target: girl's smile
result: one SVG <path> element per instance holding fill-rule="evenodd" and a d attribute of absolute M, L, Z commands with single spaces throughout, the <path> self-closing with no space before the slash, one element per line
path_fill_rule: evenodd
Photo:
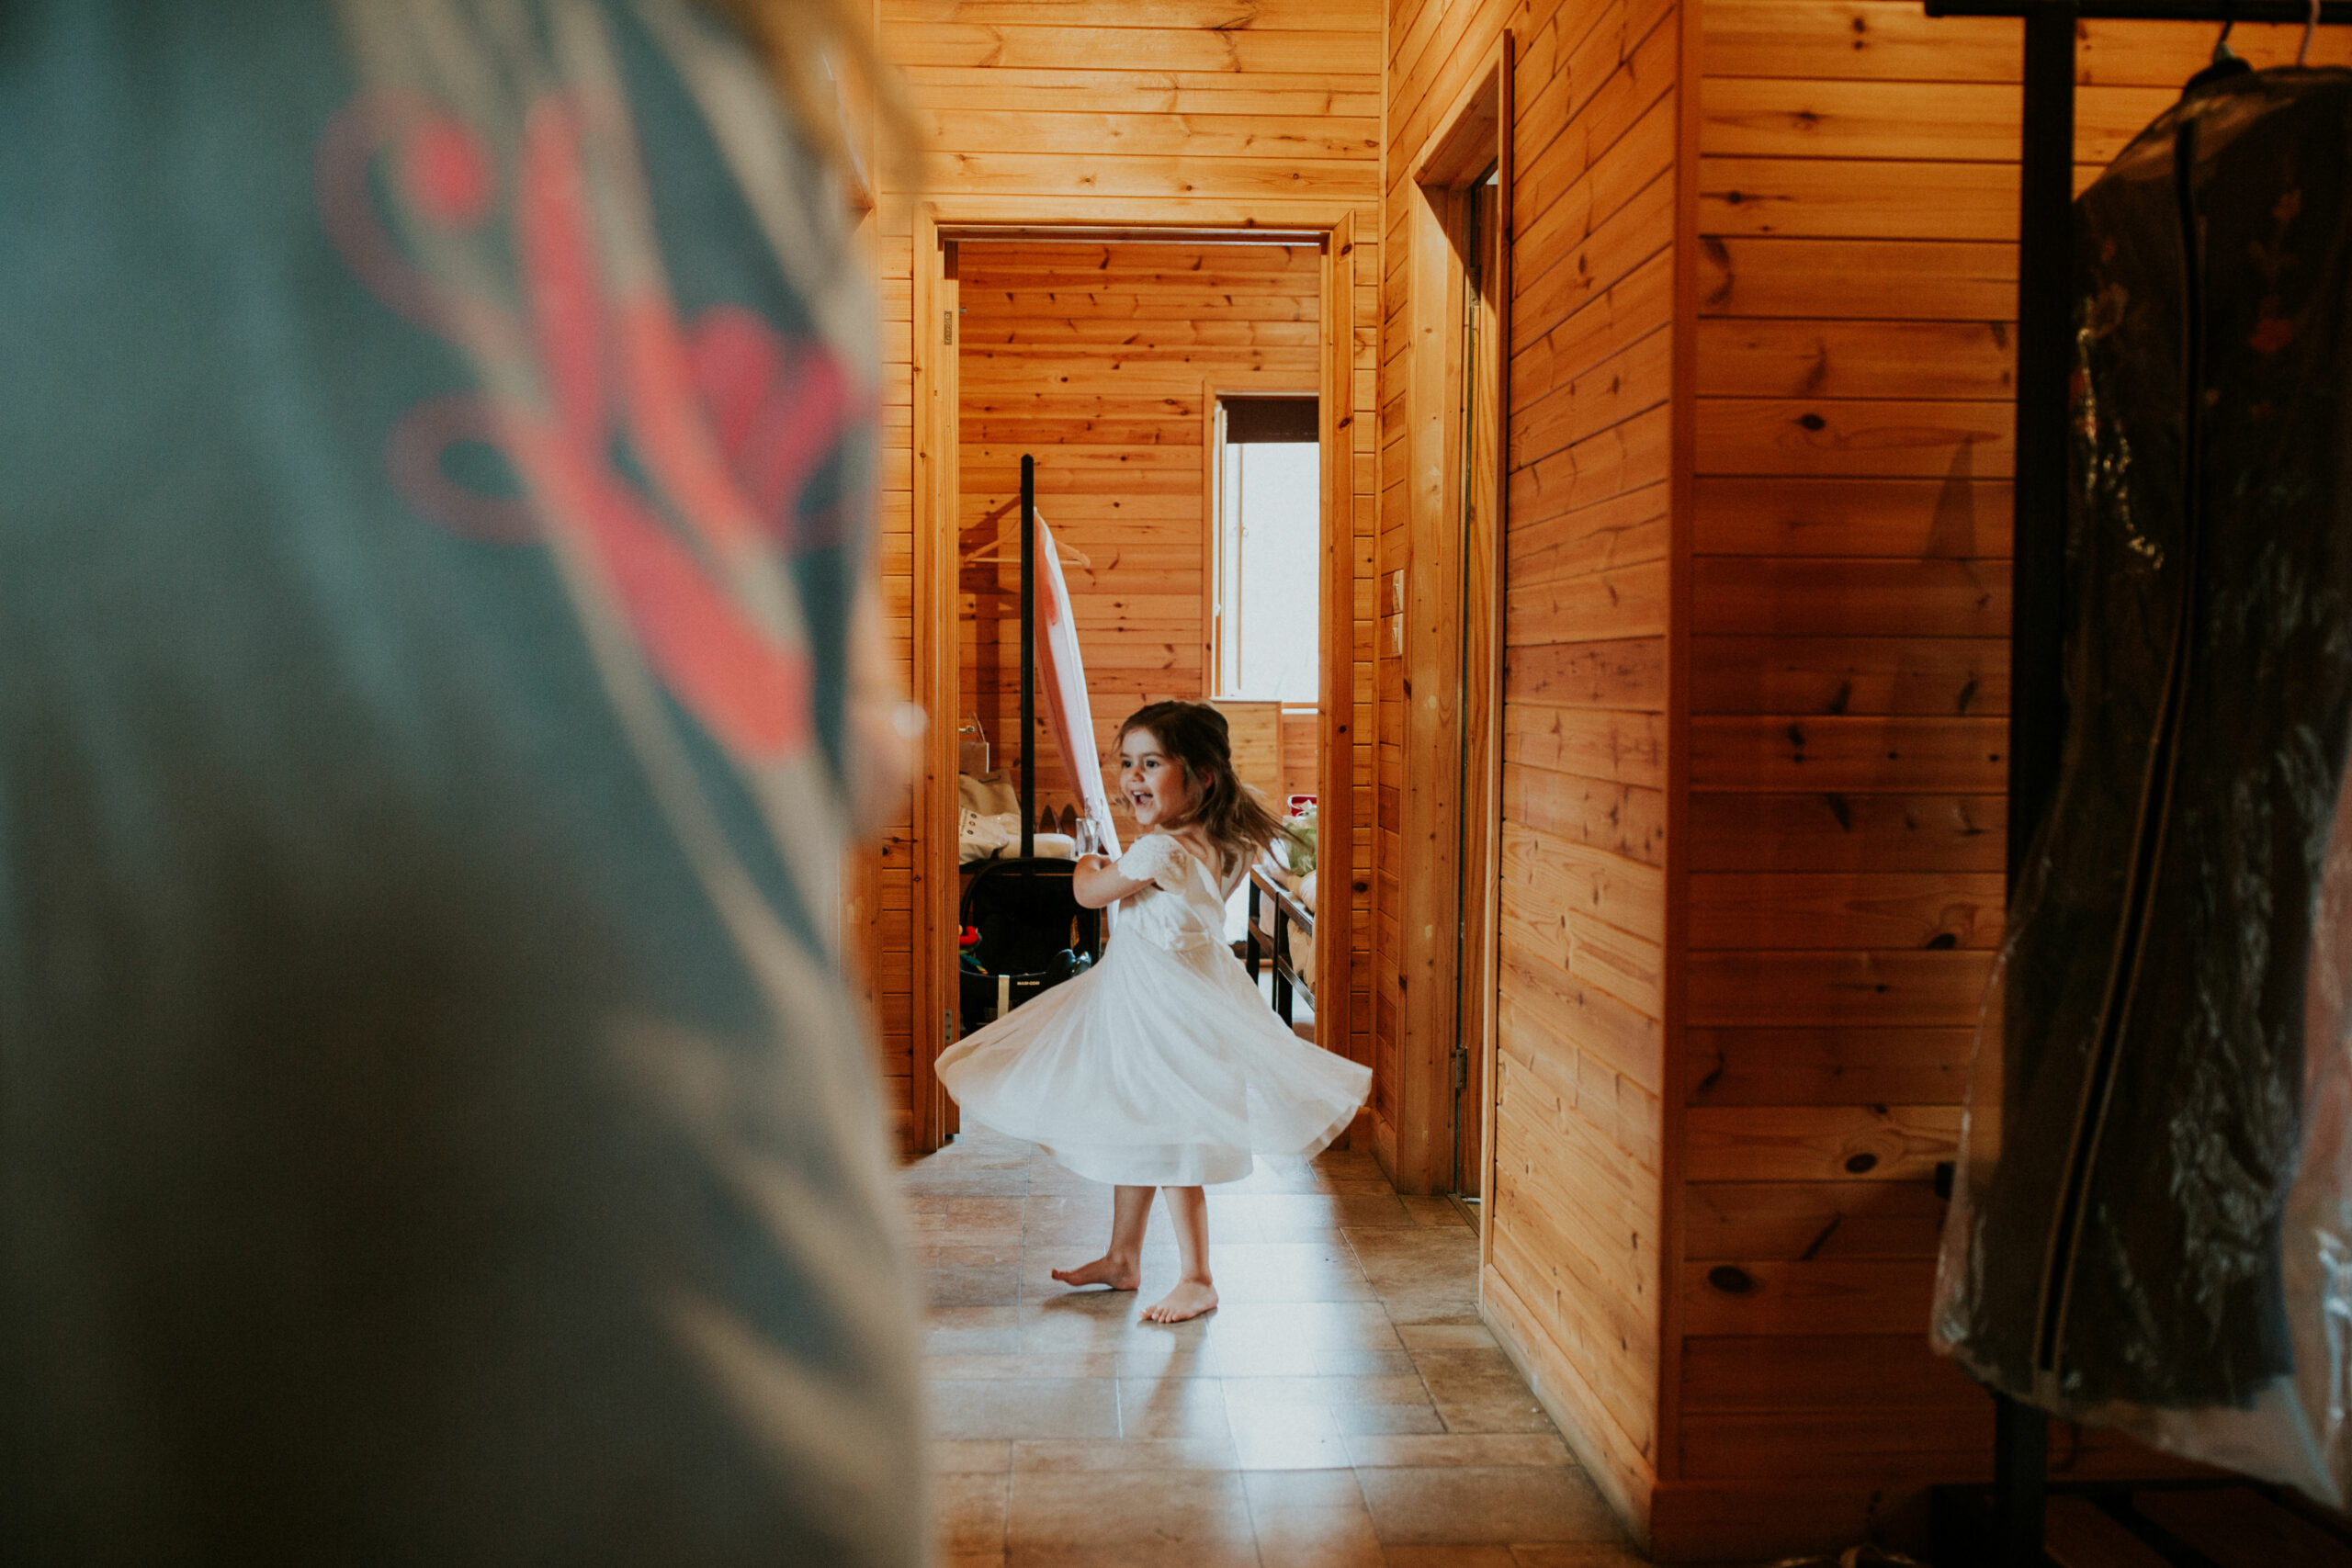
<path fill-rule="evenodd" d="M 1182 765 L 1163 753 L 1158 739 L 1146 729 L 1133 729 L 1125 737 L 1118 757 L 1120 787 L 1139 827 L 1147 829 L 1182 813 L 1190 795 Z"/>

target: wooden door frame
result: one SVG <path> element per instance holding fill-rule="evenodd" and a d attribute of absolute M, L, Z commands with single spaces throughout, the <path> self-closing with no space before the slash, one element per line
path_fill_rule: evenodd
<path fill-rule="evenodd" d="M 1502 31 L 1409 164 L 1406 369 L 1408 593 L 1404 613 L 1405 752 L 1408 758 L 1459 758 L 1468 731 L 1462 707 L 1464 537 L 1459 416 L 1466 371 L 1460 355 L 1465 267 L 1460 251 L 1468 188 L 1493 164 L 1500 175 L 1495 220 L 1501 233 L 1495 267 L 1502 385 L 1496 389 L 1494 558 L 1484 570 L 1500 572 L 1508 490 L 1513 34 Z M 1479 1186 L 1493 1191 L 1494 967 L 1498 869 L 1499 742 L 1481 760 L 1479 799 L 1465 802 L 1440 769 L 1408 767 L 1400 792 L 1400 982 L 1395 1122 L 1382 1151 L 1400 1191 L 1444 1191 L 1453 1177 L 1453 1058 L 1465 986 L 1484 988 L 1479 1039 L 1469 1043 L 1480 1065 Z M 1488 670 L 1474 672 L 1494 729 L 1500 719 L 1501 594 L 1492 595 Z M 1482 951 L 1464 965 L 1460 952 L 1465 870 L 1486 906 Z M 1461 863 L 1464 809 L 1482 814 L 1487 863 L 1466 869 Z"/>
<path fill-rule="evenodd" d="M 945 933 L 956 926 L 959 880 L 955 827 L 957 770 L 953 716 L 961 699 L 956 540 L 959 510 L 957 346 L 942 329 L 954 295 L 945 246 L 965 238 L 1093 244 L 1126 241 L 1318 244 L 1322 251 L 1318 396 L 1323 543 L 1319 590 L 1322 698 L 1317 752 L 1319 886 L 1340 891 L 1317 912 L 1316 1008 L 1317 1037 L 1344 1055 L 1351 1036 L 1354 890 L 1369 873 L 1354 864 L 1354 208 L 1332 202 L 1195 203 L 1170 213 L 1170 203 L 1121 199 L 967 197 L 918 200 L 912 216 L 912 578 L 910 600 L 913 698 L 932 714 L 915 794 L 912 836 L 910 1089 L 915 1153 L 936 1150 L 956 1129 L 955 1108 L 940 1089 L 933 1064 L 952 1035 L 959 988 Z"/>
<path fill-rule="evenodd" d="M 961 996 L 955 964 L 941 953 L 944 920 L 955 920 L 958 882 L 956 840 L 933 827 L 957 800 L 960 639 L 957 626 L 958 441 L 957 311 L 954 258 L 939 234 L 933 208 L 919 203 L 913 214 L 911 287 L 911 694 L 931 716 L 917 776 L 911 824 L 910 1088 L 914 1154 L 935 1151 L 956 1131 L 956 1108 L 942 1090 L 934 1068 L 937 1056 L 952 1034 Z"/>
<path fill-rule="evenodd" d="M 1506 225 L 1509 160 L 1507 148 L 1498 156 L 1493 210 L 1484 228 L 1468 224 L 1479 254 L 1481 321 L 1474 341 L 1476 355 L 1462 364 L 1461 406 L 1475 411 L 1465 423 L 1488 443 L 1485 462 L 1474 464 L 1476 452 L 1462 452 L 1464 508 L 1462 627 L 1464 862 L 1456 870 L 1463 900 L 1457 1011 L 1467 1066 L 1464 1092 L 1457 1094 L 1453 1142 L 1453 1190 L 1482 1202 L 1492 1194 L 1494 1101 L 1498 1032 L 1499 930 L 1502 857 L 1501 757 L 1505 656 L 1506 542 L 1503 534 L 1508 472 L 1507 391 L 1510 271 Z M 1482 1261 L 1491 1255 L 1491 1228 L 1481 1221 Z M 1465 224 L 1476 199 L 1474 188 L 1464 193 Z M 1508 74 L 1498 78 L 1502 101 L 1508 103 Z M 1464 321 L 1473 310 L 1464 287 Z"/>

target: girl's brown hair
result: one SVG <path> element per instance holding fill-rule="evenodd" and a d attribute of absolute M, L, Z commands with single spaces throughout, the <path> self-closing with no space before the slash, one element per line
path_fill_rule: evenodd
<path fill-rule="evenodd" d="M 1279 839 L 1292 836 L 1281 818 L 1239 780 L 1232 763 L 1228 724 L 1223 713 L 1204 702 L 1170 701 L 1152 704 L 1130 715 L 1121 725 L 1116 744 L 1122 748 L 1129 733 L 1147 730 L 1159 743 L 1162 753 L 1183 768 L 1192 799 L 1182 816 L 1164 820 L 1159 826 L 1174 829 L 1198 823 L 1220 855 L 1222 875 L 1228 875 Z"/>

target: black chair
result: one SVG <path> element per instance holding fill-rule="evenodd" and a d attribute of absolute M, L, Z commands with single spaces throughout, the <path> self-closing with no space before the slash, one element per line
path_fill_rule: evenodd
<path fill-rule="evenodd" d="M 1071 885 L 1076 863 L 1067 859 L 1017 858 L 987 863 L 975 874 L 962 895 L 959 921 L 979 931 L 978 943 L 969 951 L 988 973 L 960 972 L 961 1014 L 966 1032 L 995 1018 L 1001 988 L 1012 1008 L 1089 969 L 1102 950 L 1102 912 L 1079 906 Z"/>

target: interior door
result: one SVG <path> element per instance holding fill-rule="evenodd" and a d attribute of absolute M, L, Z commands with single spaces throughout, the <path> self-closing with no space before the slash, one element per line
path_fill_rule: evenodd
<path fill-rule="evenodd" d="M 1463 192 L 1461 212 L 1464 274 L 1461 365 L 1461 657 L 1460 848 L 1455 863 L 1459 881 L 1458 1020 L 1454 1048 L 1453 1166 L 1454 1193 L 1473 1201 L 1482 1197 L 1485 1175 L 1483 1139 L 1495 1023 L 1497 895 L 1499 882 L 1499 731 L 1502 666 L 1500 473 L 1501 356 L 1498 173 L 1489 173 Z"/>

